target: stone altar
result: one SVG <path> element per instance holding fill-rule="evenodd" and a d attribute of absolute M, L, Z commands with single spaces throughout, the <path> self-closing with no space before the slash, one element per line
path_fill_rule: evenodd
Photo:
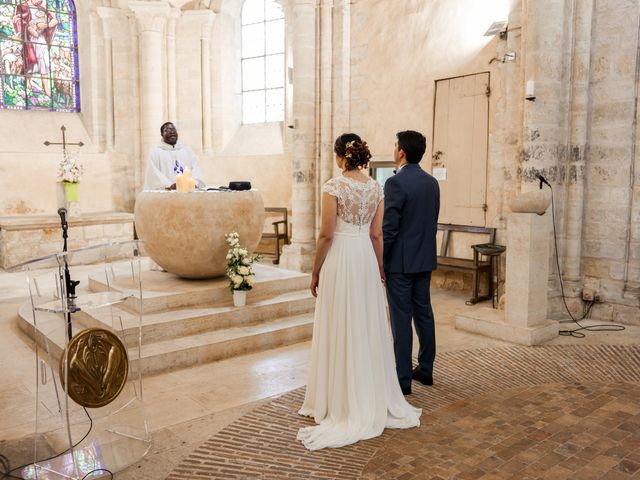
<path fill-rule="evenodd" d="M 241 245 L 251 253 L 255 250 L 261 238 L 264 220 L 264 206 L 261 194 L 256 189 L 247 191 L 197 191 L 193 192 L 159 191 L 143 191 L 137 196 L 134 213 L 134 218 L 137 235 L 143 241 L 146 253 L 159 265 L 167 271 L 184 278 L 196 279 L 213 278 L 225 274 L 227 261 L 225 257 L 229 248 L 224 235 L 236 230 L 239 234 Z"/>

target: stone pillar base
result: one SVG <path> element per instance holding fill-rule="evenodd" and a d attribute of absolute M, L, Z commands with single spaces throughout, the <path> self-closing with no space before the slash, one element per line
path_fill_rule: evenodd
<path fill-rule="evenodd" d="M 538 324 L 526 327 L 507 322 L 505 318 L 505 312 L 485 307 L 466 314 L 456 316 L 455 321 L 455 327 L 457 329 L 497 339 L 527 346 L 538 345 L 553 339 L 557 337 L 559 333 L 559 322 L 551 320 L 543 320 Z"/>
<path fill-rule="evenodd" d="M 281 268 L 304 272 L 310 272 L 313 268 L 313 264 L 315 257 L 315 245 L 295 244 L 291 244 L 283 246 L 283 249 L 279 264 Z"/>

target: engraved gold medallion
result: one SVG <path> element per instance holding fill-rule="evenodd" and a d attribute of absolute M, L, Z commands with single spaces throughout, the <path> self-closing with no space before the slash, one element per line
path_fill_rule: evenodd
<path fill-rule="evenodd" d="M 128 361 L 126 349 L 121 340 L 111 331 L 98 328 L 90 328 L 79 333 L 70 340 L 60 360 L 59 372 L 62 385 L 68 380 L 68 394 L 79 405 L 91 408 L 99 408 L 111 403 L 121 392 L 125 384 L 128 374 Z M 65 363 L 68 368 L 67 374 L 65 379 Z"/>

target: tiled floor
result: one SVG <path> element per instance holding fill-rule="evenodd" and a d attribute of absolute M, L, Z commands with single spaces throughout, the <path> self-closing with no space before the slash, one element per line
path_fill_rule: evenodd
<path fill-rule="evenodd" d="M 438 358 L 434 387 L 425 387 L 414 382 L 414 395 L 408 397 L 413 404 L 424 409 L 420 428 L 405 430 L 387 430 L 381 437 L 339 449 L 308 452 L 295 438 L 298 429 L 313 422 L 296 414 L 303 398 L 302 388 L 267 403 L 235 421 L 205 442 L 175 468 L 168 478 L 174 480 L 201 478 L 218 479 L 282 479 L 449 479 L 640 479 L 640 347 L 575 346 L 507 347 L 445 353 Z"/>
<path fill-rule="evenodd" d="M 346 458 L 348 465 L 339 472 L 343 478 L 353 478 L 361 473 L 378 479 L 377 463 L 380 454 L 393 448 L 393 438 L 410 432 L 386 432 L 382 437 L 347 448 L 309 455 L 295 440 L 296 429 L 307 421 L 296 416 L 306 378 L 309 342 L 144 378 L 144 392 L 149 423 L 153 436 L 153 450 L 139 463 L 116 475 L 117 480 L 159 480 L 173 471 L 175 477 L 187 463 L 182 461 L 202 448 L 218 448 L 218 433 L 234 439 L 233 430 L 252 423 L 254 418 L 277 416 L 285 412 L 291 423 L 274 423 L 264 428 L 272 436 L 264 448 L 290 453 L 294 449 L 294 459 L 304 465 L 304 472 L 291 471 L 293 478 L 305 478 L 309 468 L 330 468 L 335 459 Z M 437 327 L 438 359 L 435 388 L 429 390 L 419 386 L 414 389 L 413 401 L 425 409 L 422 428 L 415 431 L 425 445 L 436 440 L 423 432 L 423 428 L 437 428 L 444 424 L 448 408 L 456 408 L 457 403 L 495 391 L 491 401 L 499 405 L 527 392 L 554 387 L 578 383 L 590 388 L 597 380 L 587 380 L 598 374 L 597 383 L 606 389 L 615 384 L 638 382 L 637 367 L 639 355 L 621 347 L 605 347 L 609 345 L 640 345 L 640 327 L 631 327 L 622 332 L 588 333 L 585 339 L 560 337 L 552 342 L 553 347 L 515 349 L 521 356 L 513 360 L 519 368 L 513 369 L 507 358 L 513 358 L 509 345 L 503 342 L 459 331 L 452 326 L 455 313 L 475 308 L 464 304 L 466 294 L 435 289 L 432 294 Z M 3 374 L 0 378 L 0 453 L 11 452 L 13 465 L 28 459 L 29 442 L 20 441 L 33 432 L 34 376 L 33 351 L 27 339 L 17 328 L 15 319 L 18 306 L 25 301 L 26 291 L 23 274 L 0 273 L 0 363 Z M 245 478 L 283 478 L 281 471 L 267 463 L 263 466 L 247 463 Z M 398 457 L 394 463 L 421 465 L 422 450 L 416 450 L 414 455 Z M 576 395 L 554 398 L 558 409 L 579 400 L 580 390 Z M 607 478 L 622 474 L 638 479 L 638 473 L 624 473 L 618 469 L 632 470 L 630 462 L 616 469 L 612 466 Z M 93 267 L 81 267 L 75 274 L 86 286 L 86 275 Z M 429 470 L 403 471 L 399 476 L 420 473 L 423 478 L 432 478 Z M 561 352 L 574 352 L 569 358 L 564 354 L 547 355 L 548 348 Z M 624 400 L 625 392 L 613 403 L 609 403 L 606 410 Z M 395 469 L 381 476 L 392 478 L 401 471 Z M 470 439 L 475 429 L 469 427 L 463 434 Z M 443 465 L 455 458 L 444 454 Z M 474 417 L 464 421 L 482 421 Z M 637 463 L 636 456 L 627 459 Z M 466 369 L 473 374 L 465 377 Z M 524 378 L 536 378 L 531 383 Z"/>

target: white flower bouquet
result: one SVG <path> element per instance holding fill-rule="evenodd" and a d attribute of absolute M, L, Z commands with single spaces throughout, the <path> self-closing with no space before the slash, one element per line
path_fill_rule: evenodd
<path fill-rule="evenodd" d="M 63 157 L 58 168 L 58 181 L 73 183 L 78 183 L 83 172 L 83 166 L 79 162 L 79 154 L 70 154 L 65 150 Z"/>
<path fill-rule="evenodd" d="M 224 236 L 230 247 L 226 256 L 227 262 L 227 266 L 226 273 L 230 281 L 229 287 L 232 292 L 237 290 L 246 291 L 253 289 L 253 278 L 254 274 L 251 267 L 254 262 L 260 260 L 261 256 L 257 255 L 250 256 L 245 248 L 241 247 L 238 232 L 232 232 Z"/>

